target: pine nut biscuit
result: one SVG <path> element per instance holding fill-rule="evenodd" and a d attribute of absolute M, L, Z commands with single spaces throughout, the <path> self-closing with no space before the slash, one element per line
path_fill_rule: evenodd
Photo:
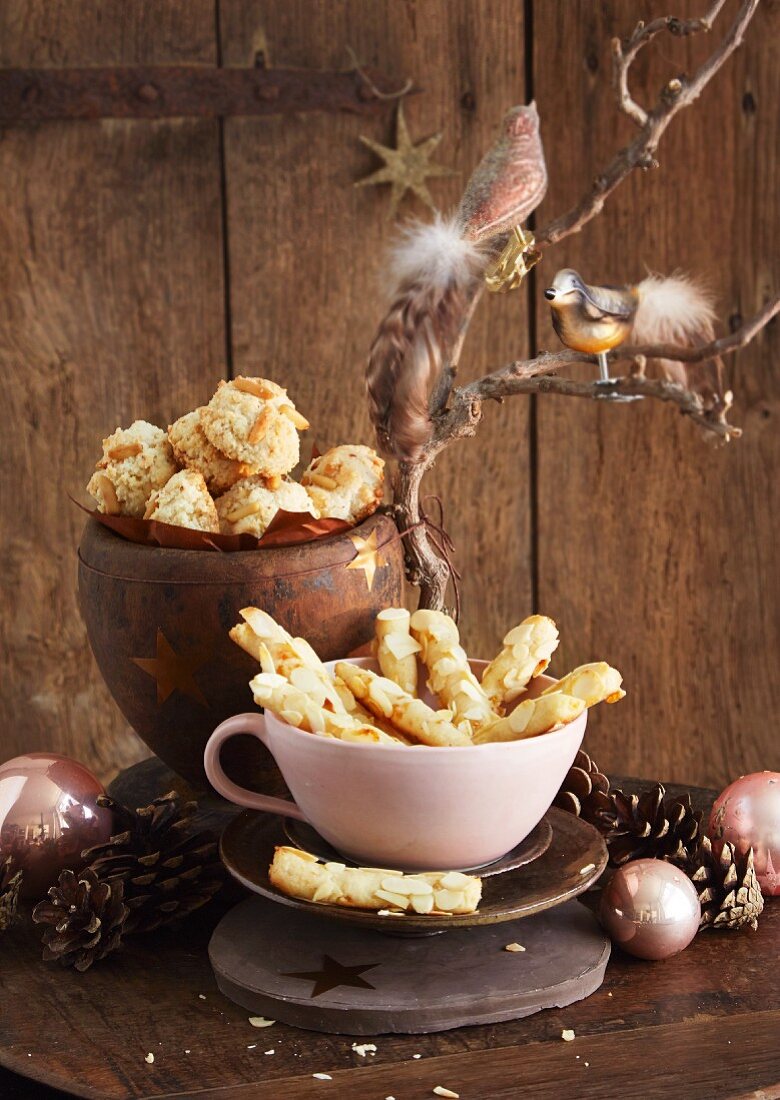
<path fill-rule="evenodd" d="M 239 481 L 215 502 L 222 533 L 227 534 L 249 533 L 259 538 L 263 535 L 280 508 L 290 512 L 307 512 L 318 519 L 318 512 L 303 486 L 286 479 L 273 491 L 261 476 L 250 476 Z"/>
<path fill-rule="evenodd" d="M 229 458 L 211 444 L 201 425 L 202 407 L 181 417 L 168 427 L 168 438 L 173 450 L 174 457 L 179 466 L 195 470 L 203 475 L 209 492 L 216 497 L 226 492 L 240 480 L 256 473 L 256 466 Z"/>
<path fill-rule="evenodd" d="M 229 458 L 253 465 L 259 474 L 269 477 L 287 474 L 299 460 L 299 431 L 308 427 L 308 423 L 295 408 L 285 389 L 267 379 L 239 377 L 229 382 L 221 382 L 210 402 L 200 412 L 201 426 L 212 445 Z"/>
<path fill-rule="evenodd" d="M 159 522 L 212 533 L 219 533 L 219 520 L 214 502 L 209 494 L 203 476 L 195 470 L 182 470 L 172 476 L 164 487 L 151 493 L 143 518 Z"/>
<path fill-rule="evenodd" d="M 163 430 L 143 420 L 137 420 L 127 429 L 118 428 L 113 434 L 103 440 L 103 454 L 87 486 L 87 491 L 96 501 L 98 511 L 104 514 L 143 517 L 147 500 L 152 492 L 163 487 L 176 470 L 172 449 Z"/>
<path fill-rule="evenodd" d="M 348 444 L 332 448 L 312 461 L 300 480 L 322 517 L 336 518 L 357 524 L 374 512 L 383 500 L 384 481 L 384 462 L 372 448 L 362 445 Z"/>

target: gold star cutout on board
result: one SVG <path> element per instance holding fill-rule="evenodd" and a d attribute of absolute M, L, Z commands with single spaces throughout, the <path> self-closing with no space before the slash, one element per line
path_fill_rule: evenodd
<path fill-rule="evenodd" d="M 395 218 L 399 205 L 407 190 L 412 190 L 432 211 L 436 208 L 425 181 L 429 177 L 442 177 L 456 174 L 453 170 L 431 162 L 430 156 L 441 140 L 441 131 L 416 145 L 411 142 L 403 111 L 403 104 L 399 103 L 397 116 L 395 149 L 380 144 L 370 138 L 361 135 L 360 140 L 384 161 L 384 166 L 353 185 L 357 187 L 387 183 L 391 184 L 391 200 L 388 219 Z"/>
<path fill-rule="evenodd" d="M 367 540 L 355 534 L 349 536 L 356 550 L 356 557 L 346 565 L 346 569 L 359 569 L 364 571 L 368 590 L 372 590 L 376 570 L 387 563 L 381 556 L 377 544 L 377 532 L 375 528 Z"/>
<path fill-rule="evenodd" d="M 351 966 L 344 966 L 328 955 L 323 955 L 322 969 L 318 971 L 304 972 L 285 972 L 281 976 L 292 977 L 315 982 L 309 998 L 315 998 L 326 992 L 341 986 L 357 988 L 374 989 L 376 988 L 359 975 L 374 968 L 380 964 L 370 964 Z"/>
<path fill-rule="evenodd" d="M 208 703 L 200 688 L 194 679 L 194 673 L 206 663 L 207 658 L 202 655 L 184 656 L 177 654 L 158 627 L 156 638 L 156 658 L 131 658 L 132 662 L 157 681 L 157 705 L 163 704 L 176 689 L 205 707 L 208 707 Z"/>

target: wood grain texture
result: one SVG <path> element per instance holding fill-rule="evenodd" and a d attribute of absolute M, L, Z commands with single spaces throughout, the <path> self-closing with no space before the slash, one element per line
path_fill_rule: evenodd
<path fill-rule="evenodd" d="M 84 517 L 66 499 L 80 492 L 99 453 L 100 438 L 138 416 L 162 424 L 206 399 L 223 370 L 224 348 L 221 227 L 217 130 L 215 122 L 138 122 L 57 123 L 5 131 L 0 142 L 0 359 L 5 381 L 4 459 L 0 471 L 4 538 L 0 555 L 4 611 L 0 628 L 4 690 L 2 696 L 3 754 L 48 748 L 78 757 L 104 776 L 147 753 L 114 708 L 93 661 L 76 605 L 75 551 Z M 71 65 L 215 60 L 213 5 L 205 2 L 53 3 L 5 2 L 0 9 L 2 64 Z"/>
<path fill-rule="evenodd" d="M 774 969 L 767 964 L 780 950 L 780 906 L 768 902 L 757 932 L 703 932 L 684 953 L 657 964 L 633 959 L 614 948 L 602 987 L 587 1000 L 520 1020 L 421 1036 L 379 1036 L 375 1055 L 362 1058 L 351 1049 L 355 1036 L 328 1036 L 283 1025 L 257 1030 L 248 1024 L 249 1013 L 219 995 L 205 954 L 209 936 L 231 899 L 223 899 L 194 915 L 183 934 L 162 931 L 129 940 L 126 949 L 81 975 L 42 964 L 37 929 L 21 927 L 3 936 L 3 1025 L 0 1031 L 0 1064 L 100 1100 L 135 1100 L 179 1096 L 228 1099 L 377 1100 L 387 1096 L 424 1100 L 438 1083 L 459 1092 L 463 1100 L 512 1100 L 521 1095 L 556 1099 L 567 1096 L 614 1100 L 635 1094 L 645 1100 L 664 1100 L 684 1083 L 684 1094 L 700 1100 L 730 1097 L 780 1085 L 780 1060 L 776 1040 L 780 1019 L 780 998 Z M 136 803 L 172 781 L 161 765 L 145 764 L 123 777 L 125 797 Z M 715 791 L 692 790 L 694 806 L 704 809 L 711 804 Z M 507 941 L 523 942 L 523 921 L 508 926 Z M 528 954 L 507 955 L 507 965 L 524 965 Z M 576 1031 L 573 1043 L 560 1040 L 564 1027 Z M 314 1080 L 313 1073 L 330 1073 L 331 1081 Z M 156 1055 L 152 1065 L 143 1060 L 149 1051 Z M 638 781 L 621 780 L 634 790 Z"/>
<path fill-rule="evenodd" d="M 373 442 L 364 399 L 363 372 L 371 340 L 382 313 L 381 271 L 383 251 L 395 229 L 386 219 L 390 199 L 386 188 L 354 189 L 353 183 L 376 167 L 375 158 L 357 141 L 360 134 L 394 145 L 395 108 L 391 104 L 379 121 L 327 115 L 272 120 L 228 119 L 225 126 L 231 284 L 233 364 L 236 373 L 257 369 L 285 382 L 313 425 L 311 435 L 321 448 L 345 441 Z M 224 64 L 246 65 L 261 47 L 270 65 L 349 67 L 348 47 L 402 85 L 411 76 L 425 91 L 404 104 L 410 132 L 417 141 L 441 129 L 444 135 L 434 159 L 459 171 L 458 177 L 431 181 L 433 197 L 443 211 L 455 203 L 467 177 L 493 139 L 507 106 L 524 101 L 522 5 L 510 0 L 484 5 L 438 0 L 412 5 L 341 0 L 326 5 L 310 0 L 281 4 L 242 0 L 222 0 L 221 34 Z M 530 611 L 527 409 L 519 402 L 491 412 L 480 442 L 445 455 L 427 489 L 442 496 L 464 579 L 464 637 L 474 655 L 491 656 L 507 628 Z M 473 327 L 463 359 L 465 377 L 527 350 L 525 301 L 520 295 L 486 301 Z M 409 199 L 402 213 L 427 218 L 427 210 Z"/>
<path fill-rule="evenodd" d="M 721 785 L 739 773 L 780 765 L 772 714 L 778 686 L 777 656 L 780 639 L 776 553 L 778 500 L 776 419 L 780 413 L 777 362 L 780 327 L 775 322 L 729 367 L 743 439 L 719 451 L 707 446 L 689 423 L 650 402 L 614 407 L 548 397 L 538 399 L 538 548 L 540 609 L 558 619 L 563 641 L 553 669 L 599 657 L 621 668 L 629 695 L 620 707 L 593 714 L 586 745 L 607 771 L 623 769 Z M 695 107 L 676 118 L 659 149 L 660 170 L 635 174 L 609 201 L 602 216 L 547 254 L 536 278 L 541 289 L 561 267 L 574 266 L 591 282 L 637 281 L 648 267 L 665 273 L 680 268 L 702 275 L 716 291 L 720 317 L 748 316 L 760 308 L 780 279 L 777 210 L 780 10 L 762 4 L 736 61 L 720 72 Z M 650 3 L 637 4 L 535 4 L 535 93 L 540 106 L 551 181 L 541 220 L 570 206 L 632 128 L 617 112 L 609 81 L 609 39 L 666 9 Z M 679 41 L 662 36 L 642 54 L 631 74 L 639 102 L 651 103 L 664 82 L 699 61 L 712 43 L 703 39 Z M 538 299 L 539 347 L 558 347 L 544 300 Z M 564 70 L 544 63 L 554 53 L 569 60 Z M 699 13 L 701 3 L 679 5 L 679 15 Z"/>

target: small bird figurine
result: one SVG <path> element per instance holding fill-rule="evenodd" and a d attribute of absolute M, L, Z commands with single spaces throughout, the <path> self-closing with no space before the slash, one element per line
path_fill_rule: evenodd
<path fill-rule="evenodd" d="M 551 306 L 553 326 L 562 343 L 573 350 L 598 356 L 601 383 L 611 385 L 615 380 L 610 378 L 606 353 L 631 338 L 637 344 L 670 343 L 688 347 L 700 346 L 714 339 L 713 321 L 715 316 L 710 295 L 691 278 L 680 274 L 664 277 L 652 274 L 633 286 L 588 285 L 574 269 L 563 269 L 558 272 L 544 293 Z M 722 364 L 720 360 L 694 364 L 662 360 L 662 372 L 668 379 L 698 391 L 709 406 L 722 399 Z M 604 395 L 614 400 L 631 398 L 613 393 Z"/>

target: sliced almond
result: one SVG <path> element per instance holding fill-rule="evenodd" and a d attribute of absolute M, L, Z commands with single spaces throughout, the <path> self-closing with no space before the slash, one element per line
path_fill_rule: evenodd
<path fill-rule="evenodd" d="M 248 443 L 255 444 L 261 441 L 265 436 L 268 430 L 273 414 L 273 408 L 267 405 L 259 414 L 251 428 L 248 435 Z"/>
<path fill-rule="evenodd" d="M 403 895 L 391 891 L 387 891 L 380 888 L 376 890 L 376 896 L 396 906 L 401 909 L 405 909 L 408 903 L 408 898 Z"/>
<path fill-rule="evenodd" d="M 226 517 L 229 523 L 236 523 L 243 519 L 260 511 L 262 505 L 258 502 L 248 502 L 247 504 L 240 506 L 229 513 Z"/>
<path fill-rule="evenodd" d="M 109 478 L 104 474 L 99 476 L 98 480 L 105 513 L 109 515 L 118 515 L 121 510 L 114 486 Z"/>
<path fill-rule="evenodd" d="M 432 1089 L 432 1093 L 440 1097 L 449 1098 L 449 1100 L 459 1100 L 459 1093 L 458 1093 L 443 1086 L 437 1086 Z"/>
<path fill-rule="evenodd" d="M 444 912 L 452 912 L 464 906 L 465 897 L 462 891 L 458 891 L 446 889 L 435 890 L 434 896 L 436 908 Z"/>
<path fill-rule="evenodd" d="M 334 479 L 318 473 L 313 472 L 308 474 L 307 481 L 310 483 L 329 491 L 332 491 L 338 488 L 338 482 Z"/>
<path fill-rule="evenodd" d="M 442 888 L 450 890 L 461 890 L 470 885 L 471 879 L 466 875 L 458 871 L 452 871 L 447 873 L 441 878 L 439 883 Z"/>
<path fill-rule="evenodd" d="M 525 947 L 516 942 L 512 942 L 512 943 L 505 945 L 504 950 L 511 953 L 517 953 L 526 951 Z"/>
<path fill-rule="evenodd" d="M 389 876 L 381 881 L 381 885 L 382 889 L 396 893 L 405 896 L 428 894 L 433 894 L 433 889 L 430 884 L 421 879 L 418 879 L 411 876 L 405 878 Z"/>
<path fill-rule="evenodd" d="M 233 388 L 244 393 L 250 394 L 264 400 L 268 400 L 278 395 L 261 381 L 253 379 L 240 377 L 234 380 L 233 384 Z"/>
<path fill-rule="evenodd" d="M 121 461 L 128 458 L 136 456 L 142 452 L 142 445 L 138 442 L 134 442 L 114 446 L 108 453 L 108 458 L 114 461 Z"/>
<path fill-rule="evenodd" d="M 289 419 L 299 431 L 304 431 L 308 429 L 310 425 L 307 419 L 291 405 L 281 405 L 278 410 Z"/>
<path fill-rule="evenodd" d="M 427 895 L 415 894 L 410 898 L 413 911 L 421 915 L 427 915 L 433 909 L 434 899 L 432 894 Z"/>

